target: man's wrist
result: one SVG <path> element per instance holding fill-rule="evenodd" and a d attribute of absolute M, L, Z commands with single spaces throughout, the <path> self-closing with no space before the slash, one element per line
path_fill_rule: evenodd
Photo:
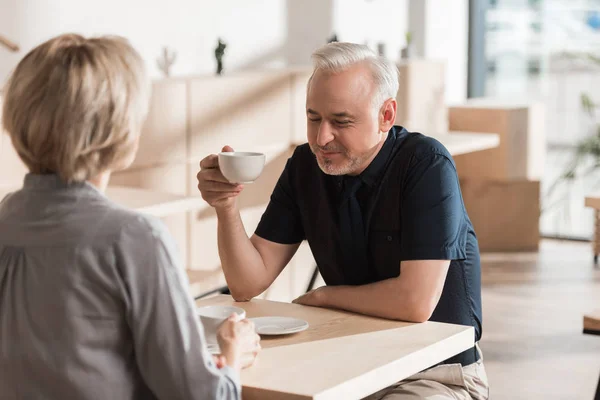
<path fill-rule="evenodd" d="M 329 299 L 331 292 L 334 287 L 323 286 L 316 289 L 315 295 L 317 302 L 320 307 L 327 307 L 329 303 Z"/>
<path fill-rule="evenodd" d="M 234 202 L 230 205 L 218 207 L 215 207 L 216 212 L 218 218 L 230 218 L 235 216 L 235 215 L 239 213 L 237 206 L 237 202 Z"/>

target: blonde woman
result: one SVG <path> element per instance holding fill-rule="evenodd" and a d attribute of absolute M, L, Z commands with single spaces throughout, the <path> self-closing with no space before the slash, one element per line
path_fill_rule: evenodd
<path fill-rule="evenodd" d="M 259 339 L 249 321 L 230 318 L 218 334 L 223 355 L 213 358 L 206 348 L 203 330 L 196 316 L 193 303 L 186 291 L 187 282 L 172 239 L 160 221 L 123 208 L 113 203 L 103 195 L 112 171 L 127 167 L 134 158 L 149 99 L 149 85 L 141 58 L 126 40 L 117 37 L 87 38 L 76 35 L 62 35 L 37 46 L 18 64 L 4 90 L 2 122 L 17 152 L 30 171 L 21 190 L 7 196 L 0 204 L 0 399 L 240 399 L 239 370 L 253 362 L 260 348 Z"/>

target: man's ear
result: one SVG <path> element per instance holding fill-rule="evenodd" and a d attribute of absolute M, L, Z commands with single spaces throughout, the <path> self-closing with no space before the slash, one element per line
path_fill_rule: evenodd
<path fill-rule="evenodd" d="M 382 132 L 387 132 L 394 126 L 396 117 L 397 107 L 397 102 L 395 98 L 391 98 L 386 100 L 380 109 L 379 120 L 379 130 Z"/>

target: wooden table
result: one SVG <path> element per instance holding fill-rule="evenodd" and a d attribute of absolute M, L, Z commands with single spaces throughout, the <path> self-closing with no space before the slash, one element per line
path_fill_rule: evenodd
<path fill-rule="evenodd" d="M 588 314 L 584 315 L 583 322 L 583 333 L 586 334 L 600 335 L 600 308 Z M 599 379 L 594 400 L 600 400 L 600 377 Z"/>
<path fill-rule="evenodd" d="M 588 314 L 584 315 L 583 321 L 583 325 L 584 333 L 598 335 L 600 335 L 600 308 Z"/>
<path fill-rule="evenodd" d="M 261 300 L 255 300 L 245 303 L 237 303 L 229 296 L 217 296 L 197 301 L 197 305 L 234 305 L 245 309 L 249 318 L 263 316 L 288 316 L 306 320 L 310 325 L 307 330 L 293 335 L 274 337 L 263 336 L 261 344 L 263 349 L 255 365 L 242 372 L 243 398 L 247 400 L 285 400 L 316 399 L 320 400 L 359 399 L 384 388 L 472 347 L 474 343 L 474 331 L 472 327 L 432 322 L 413 324 L 370 317 L 334 310 Z"/>
<path fill-rule="evenodd" d="M 429 135 L 441 142 L 447 149 L 452 156 L 490 149 L 499 146 L 500 142 L 499 135 L 488 133 L 479 133 L 467 132 L 451 131 L 445 134 Z"/>

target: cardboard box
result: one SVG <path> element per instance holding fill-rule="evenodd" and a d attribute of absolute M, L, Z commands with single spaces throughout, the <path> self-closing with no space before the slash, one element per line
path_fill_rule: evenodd
<path fill-rule="evenodd" d="M 510 182 L 467 179 L 461 179 L 461 188 L 467 212 L 473 224 L 479 242 L 480 252 L 537 251 L 539 246 L 540 232 L 539 228 L 540 210 L 540 182 L 523 180 Z"/>
<path fill-rule="evenodd" d="M 461 155 L 454 157 L 460 178 L 485 179 L 506 181 L 515 180 L 540 180 L 543 174 L 546 149 L 546 143 L 544 127 L 544 109 L 542 104 L 510 104 L 488 99 L 473 99 L 463 105 L 449 108 L 449 126 L 451 131 L 470 131 L 499 134 L 500 144 L 497 148 Z"/>

